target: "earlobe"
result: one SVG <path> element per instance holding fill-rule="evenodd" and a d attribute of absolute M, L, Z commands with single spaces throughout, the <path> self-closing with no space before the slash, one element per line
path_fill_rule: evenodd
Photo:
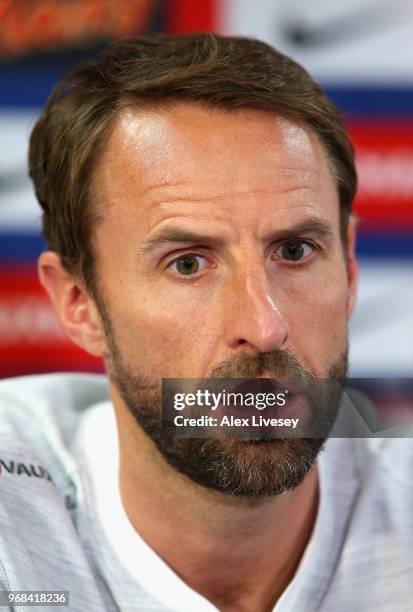
<path fill-rule="evenodd" d="M 348 292 L 347 313 L 347 317 L 350 318 L 354 310 L 357 297 L 358 275 L 358 264 L 355 251 L 356 247 L 357 224 L 357 220 L 356 216 L 352 214 L 349 219 L 347 240 L 348 248 L 348 261 L 347 265 L 348 277 Z"/>
<path fill-rule="evenodd" d="M 51 251 L 47 251 L 41 254 L 38 263 L 38 272 L 40 282 L 48 294 L 55 308 L 61 327 L 69 339 L 87 352 L 97 357 L 101 357 L 105 350 L 105 341 L 100 318 L 94 301 L 85 288 L 83 283 L 70 274 L 64 267 L 58 254 Z"/>

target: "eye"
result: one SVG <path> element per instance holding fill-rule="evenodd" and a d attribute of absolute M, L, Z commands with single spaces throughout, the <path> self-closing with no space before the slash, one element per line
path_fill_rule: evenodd
<path fill-rule="evenodd" d="M 277 256 L 285 260 L 293 262 L 299 261 L 308 257 L 313 251 L 314 247 L 306 241 L 292 239 L 284 242 L 276 251 Z"/>
<path fill-rule="evenodd" d="M 184 276 L 188 276 L 196 274 L 201 268 L 201 264 L 205 261 L 205 258 L 201 256 L 193 254 L 186 254 L 174 260 L 170 263 L 168 267 L 172 267 L 179 275 Z"/>

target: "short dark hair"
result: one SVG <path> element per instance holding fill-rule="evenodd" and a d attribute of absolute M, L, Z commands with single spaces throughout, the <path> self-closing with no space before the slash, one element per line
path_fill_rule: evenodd
<path fill-rule="evenodd" d="M 160 106 L 178 101 L 198 102 L 210 107 L 227 110 L 245 108 L 270 110 L 307 124 L 317 135 L 328 156 L 337 185 L 340 204 L 341 235 L 345 245 L 349 215 L 357 184 L 353 147 L 339 112 L 303 67 L 264 42 L 242 37 L 227 37 L 209 33 L 198 33 L 178 36 L 152 35 L 118 40 L 107 47 L 98 61 L 79 65 L 59 81 L 31 133 L 29 159 L 30 173 L 43 214 L 43 233 L 49 248 L 59 254 L 66 269 L 83 280 L 89 289 L 94 290 L 94 258 L 91 232 L 97 210 L 90 196 L 91 176 L 115 118 L 124 107 L 132 103 L 137 107 Z"/>

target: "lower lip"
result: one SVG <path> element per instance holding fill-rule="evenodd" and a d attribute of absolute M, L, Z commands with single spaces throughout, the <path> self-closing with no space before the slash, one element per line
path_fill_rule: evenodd
<path fill-rule="evenodd" d="M 243 405 L 229 406 L 219 405 L 215 414 L 220 414 L 228 416 L 241 417 L 256 415 L 261 415 L 266 418 L 287 419 L 303 419 L 308 411 L 306 400 L 303 394 L 293 394 L 288 395 L 284 406 L 270 405 L 262 409 L 259 409 L 254 406 L 247 406 Z"/>

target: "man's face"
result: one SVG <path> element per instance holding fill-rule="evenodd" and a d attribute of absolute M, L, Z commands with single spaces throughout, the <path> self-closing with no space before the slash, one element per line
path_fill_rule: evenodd
<path fill-rule="evenodd" d="M 323 149 L 311 130 L 267 111 L 247 110 L 221 113 L 195 105 L 177 104 L 168 110 L 143 112 L 129 109 L 119 117 L 94 177 L 94 195 L 104 216 L 95 231 L 96 271 L 107 335 L 106 364 L 113 383 L 119 386 L 124 401 L 170 463 L 200 483 L 225 490 L 221 482 L 205 482 L 184 467 L 195 461 L 196 446 L 189 440 L 160 441 L 160 384 L 162 378 L 188 378 L 266 376 L 294 373 L 316 377 L 343 376 L 346 368 L 347 324 L 353 287 L 340 238 L 338 191 Z M 323 441 L 285 440 L 259 445 L 238 440 L 204 441 L 203 455 L 209 447 L 215 464 L 237 458 L 254 466 L 259 481 L 253 492 L 242 488 L 242 474 L 227 490 L 256 495 L 280 492 L 283 476 L 276 468 L 295 455 L 301 466 L 300 478 L 296 473 L 293 484 L 304 477 Z M 263 490 L 259 473 L 260 463 L 274 474 L 270 490 Z"/>

